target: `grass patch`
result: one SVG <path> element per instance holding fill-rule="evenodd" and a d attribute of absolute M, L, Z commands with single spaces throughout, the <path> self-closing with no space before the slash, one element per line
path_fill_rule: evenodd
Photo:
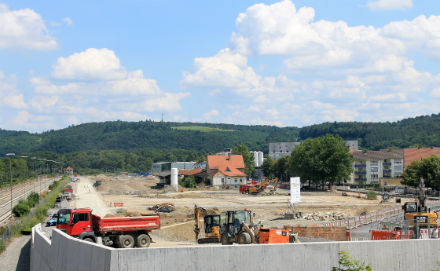
<path fill-rule="evenodd" d="M 228 130 L 214 127 L 200 126 L 175 126 L 170 128 L 173 128 L 171 129 L 182 130 L 194 131 L 207 132 L 232 132 L 235 130 Z"/>

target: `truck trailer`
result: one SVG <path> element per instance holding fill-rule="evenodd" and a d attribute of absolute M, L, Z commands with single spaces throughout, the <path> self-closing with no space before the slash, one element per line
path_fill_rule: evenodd
<path fill-rule="evenodd" d="M 88 208 L 82 208 L 80 209 L 61 209 L 58 211 L 57 224 L 57 228 L 69 235 L 86 241 L 97 242 L 98 237 L 102 237 L 102 243 L 107 246 L 114 246 L 120 248 L 145 247 L 149 247 L 151 240 L 150 232 L 160 228 L 160 219 L 158 215 L 152 215 L 137 217 L 122 217 L 102 218 L 98 215 L 92 214 L 92 210 Z"/>

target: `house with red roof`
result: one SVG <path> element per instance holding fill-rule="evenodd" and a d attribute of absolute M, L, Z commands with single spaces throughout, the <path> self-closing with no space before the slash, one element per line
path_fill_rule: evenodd
<path fill-rule="evenodd" d="M 245 167 L 244 162 L 242 155 L 235 155 L 229 154 L 227 155 L 208 155 L 206 169 L 208 177 L 211 181 L 211 185 L 216 186 L 221 186 L 225 185 L 232 186 L 240 186 L 240 184 L 246 184 L 246 175 L 244 171 Z"/>
<path fill-rule="evenodd" d="M 432 155 L 436 155 L 440 157 L 440 148 L 438 147 L 432 147 L 430 148 L 405 148 L 404 151 L 404 165 L 406 169 L 413 161 L 419 161 Z"/>

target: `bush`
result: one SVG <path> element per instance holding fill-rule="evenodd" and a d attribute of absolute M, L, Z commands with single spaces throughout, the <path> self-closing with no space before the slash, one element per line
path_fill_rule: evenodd
<path fill-rule="evenodd" d="M 376 200 L 377 198 L 377 196 L 375 192 L 373 191 L 369 191 L 367 195 L 367 199 L 370 200 Z"/>
<path fill-rule="evenodd" d="M 39 194 L 35 192 L 33 192 L 28 196 L 27 201 L 28 206 L 32 208 L 33 207 L 37 204 L 38 204 L 39 200 Z"/>
<path fill-rule="evenodd" d="M 196 186 L 196 184 L 194 176 L 186 176 L 186 177 L 180 180 L 179 179 L 179 184 L 184 187 L 187 188 L 195 188 Z"/>
<path fill-rule="evenodd" d="M 25 216 L 25 215 L 29 214 L 30 210 L 30 209 L 26 202 L 25 202 L 21 200 L 16 206 L 15 205 L 12 211 L 14 215 L 14 216 L 19 217 Z"/>
<path fill-rule="evenodd" d="M 367 265 L 363 263 L 360 263 L 360 261 L 356 260 L 349 256 L 350 253 L 349 253 L 345 251 L 341 251 L 337 254 L 339 254 L 338 267 L 332 267 L 331 271 L 371 271 L 372 269 L 370 265 Z"/>

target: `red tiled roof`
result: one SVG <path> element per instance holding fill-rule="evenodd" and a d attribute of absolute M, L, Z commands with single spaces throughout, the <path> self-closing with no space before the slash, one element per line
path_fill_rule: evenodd
<path fill-rule="evenodd" d="M 226 176 L 246 176 L 246 174 L 242 171 L 245 167 L 244 162 L 242 155 L 208 155 L 207 160 L 207 168 L 213 170 L 217 170 Z"/>
<path fill-rule="evenodd" d="M 193 168 L 195 169 L 183 170 L 179 170 L 178 173 L 179 175 L 183 175 L 188 176 L 194 175 L 199 173 L 202 172 L 203 168 Z"/>
<path fill-rule="evenodd" d="M 440 156 L 440 148 L 437 147 L 433 148 L 435 147 L 431 148 L 405 148 L 404 151 L 404 164 L 405 168 L 413 162 L 413 161 L 422 159 L 428 157 L 432 155 L 436 155 Z"/>

